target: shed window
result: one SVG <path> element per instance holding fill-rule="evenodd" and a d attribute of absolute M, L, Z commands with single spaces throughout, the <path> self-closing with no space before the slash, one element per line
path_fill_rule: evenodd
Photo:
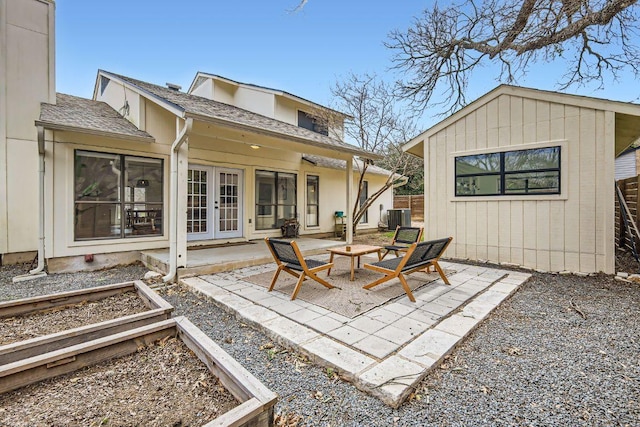
<path fill-rule="evenodd" d="M 560 194 L 560 146 L 546 148 L 521 150 L 455 157 L 456 196 L 488 196 L 513 195 Z"/>
<path fill-rule="evenodd" d="M 74 232 L 75 240 L 90 240 L 104 238 L 124 238 L 151 235 L 162 235 L 163 183 L 163 160 L 157 159 L 77 150 L 75 154 L 74 195 Z"/>

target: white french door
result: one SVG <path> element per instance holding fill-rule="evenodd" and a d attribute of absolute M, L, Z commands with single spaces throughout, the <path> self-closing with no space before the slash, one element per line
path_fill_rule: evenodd
<path fill-rule="evenodd" d="M 187 237 L 188 241 L 242 237 L 243 209 L 242 203 L 243 199 L 243 175 L 241 170 L 197 165 L 190 165 L 188 172 L 187 195 Z"/>
<path fill-rule="evenodd" d="M 243 175 L 241 170 L 222 168 L 215 168 L 215 187 L 214 208 L 214 238 L 223 238 L 242 237 L 243 207 L 242 201 Z"/>
<path fill-rule="evenodd" d="M 187 240 L 200 240 L 213 239 L 213 217 L 211 211 L 211 197 L 213 177 L 213 167 L 204 166 L 190 165 L 188 170 L 187 187 Z"/>

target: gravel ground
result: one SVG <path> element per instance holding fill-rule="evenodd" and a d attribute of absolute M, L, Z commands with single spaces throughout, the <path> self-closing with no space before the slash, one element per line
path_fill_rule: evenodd
<path fill-rule="evenodd" d="M 0 424 L 15 427 L 64 426 L 129 426 L 136 425 L 148 427 L 163 426 L 195 426 L 202 425 L 239 405 L 235 399 L 195 356 L 182 341 L 172 338 L 137 348 L 137 352 L 24 387 L 0 396 Z"/>
<path fill-rule="evenodd" d="M 430 375 L 421 383 L 409 400 L 395 411 L 338 378 L 334 373 L 312 365 L 302 356 L 273 345 L 264 335 L 229 316 L 207 300 L 177 286 L 164 291 L 163 296 L 176 307 L 176 315 L 185 315 L 280 397 L 276 409 L 278 425 L 349 426 L 504 426 L 508 425 L 521 426 L 640 426 L 640 285 L 617 281 L 612 276 L 600 275 L 585 277 L 533 273 L 532 279 L 498 309 Z M 15 298 L 141 278 L 146 270 L 139 265 L 100 272 L 56 275 L 13 285 L 10 278 L 21 272 L 17 267 L 0 267 L 0 300 Z"/>

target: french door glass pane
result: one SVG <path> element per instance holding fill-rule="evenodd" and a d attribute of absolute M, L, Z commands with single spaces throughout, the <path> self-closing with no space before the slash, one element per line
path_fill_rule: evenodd
<path fill-rule="evenodd" d="M 238 193 L 239 195 L 238 187 L 239 181 L 237 173 L 230 173 L 220 172 L 219 177 L 219 231 L 237 231 L 239 226 L 238 212 L 239 200 Z"/>
<path fill-rule="evenodd" d="M 188 173 L 187 216 L 187 233 L 206 233 L 208 230 L 208 217 L 207 196 L 206 198 L 208 171 L 190 169 Z"/>

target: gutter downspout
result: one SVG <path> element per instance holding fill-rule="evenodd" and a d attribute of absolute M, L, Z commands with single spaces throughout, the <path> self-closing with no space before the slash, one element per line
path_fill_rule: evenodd
<path fill-rule="evenodd" d="M 173 281 L 176 276 L 177 270 L 177 243 L 178 225 L 177 221 L 178 205 L 177 197 L 178 183 L 178 152 L 183 143 L 188 139 L 188 135 L 191 131 L 193 123 L 193 118 L 186 118 L 185 125 L 171 146 L 170 195 L 170 213 L 169 217 L 170 241 L 170 259 L 169 272 L 163 278 L 164 283 Z"/>
<path fill-rule="evenodd" d="M 38 125 L 37 130 L 37 136 L 39 159 L 39 225 L 38 248 L 38 264 L 36 268 L 29 271 L 29 274 L 34 275 L 42 273 L 45 267 L 45 249 L 44 245 L 45 235 L 45 193 L 44 189 L 45 185 L 45 154 L 44 131 L 44 127 Z"/>

